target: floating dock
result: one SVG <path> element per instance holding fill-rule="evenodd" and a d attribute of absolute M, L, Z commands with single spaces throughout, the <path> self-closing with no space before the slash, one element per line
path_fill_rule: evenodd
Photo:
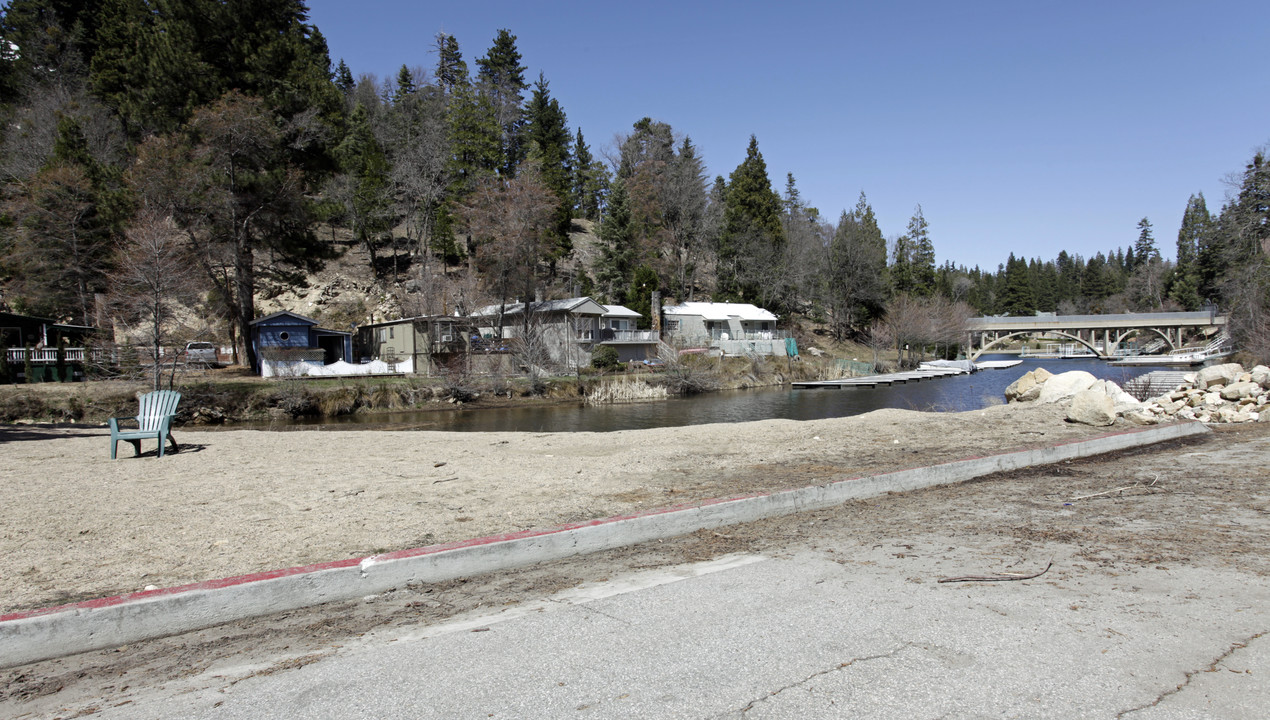
<path fill-rule="evenodd" d="M 912 371 L 818 381 L 796 381 L 791 383 L 792 387 L 798 389 L 822 389 L 829 388 L 838 389 L 850 387 L 867 387 L 871 388 L 883 385 L 905 384 L 911 382 L 968 374 L 972 372 L 964 364 L 943 366 L 924 364 Z M 989 361 L 973 364 L 974 371 L 989 369 L 1002 369 L 1019 365 L 1022 360 L 1006 360 L 1002 361 Z"/>

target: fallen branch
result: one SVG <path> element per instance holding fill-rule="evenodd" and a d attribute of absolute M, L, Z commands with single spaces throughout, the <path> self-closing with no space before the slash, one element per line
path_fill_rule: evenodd
<path fill-rule="evenodd" d="M 992 575 L 977 575 L 943 578 L 936 581 L 940 583 L 965 582 L 984 582 L 1015 581 L 1031 579 L 1038 577 L 1046 573 L 1052 566 L 1052 560 L 1043 571 L 1029 575 L 1008 574 Z"/>
<path fill-rule="evenodd" d="M 433 481 L 432 485 L 435 484 L 456 480 L 460 478 L 456 476 L 454 477 L 446 478 Z"/>
<path fill-rule="evenodd" d="M 1158 475 L 1151 482 L 1145 485 L 1139 483 L 1093 494 L 1071 498 L 1068 502 L 1073 502 L 1081 500 L 1088 499 L 1125 491 L 1126 490 L 1139 488 L 1146 489 L 1154 486 L 1158 480 Z"/>

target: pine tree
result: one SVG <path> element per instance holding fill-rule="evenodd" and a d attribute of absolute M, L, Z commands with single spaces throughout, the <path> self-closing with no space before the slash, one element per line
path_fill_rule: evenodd
<path fill-rule="evenodd" d="M 774 281 L 781 277 L 779 265 L 785 240 L 781 223 L 782 201 L 778 194 L 772 190 L 765 162 L 758 148 L 756 137 L 751 135 L 746 158 L 731 174 L 727 185 L 720 245 L 726 272 L 719 277 L 720 290 L 724 297 L 763 304 L 779 293 Z"/>
<path fill-rule="evenodd" d="M 828 250 L 828 257 L 824 269 L 825 302 L 835 338 L 842 339 L 867 326 L 883 314 L 886 291 L 886 243 L 865 194 L 861 192 L 857 204 L 850 213 L 843 211 Z"/>
<path fill-rule="evenodd" d="M 1016 258 L 1012 252 L 1007 262 L 1005 270 L 1004 282 L 998 302 L 998 309 L 1011 316 L 1025 316 L 1034 315 L 1036 307 L 1028 265 L 1026 261 L 1021 258 Z"/>
<path fill-rule="evenodd" d="M 483 176 L 497 171 L 502 158 L 498 127 L 494 110 L 486 97 L 475 92 L 469 83 L 454 87 L 448 109 L 449 138 L 452 149 L 452 165 L 450 173 L 456 184 L 453 194 L 460 197 L 471 191 Z"/>
<path fill-rule="evenodd" d="M 417 88 L 414 78 L 411 72 L 404 63 L 398 71 L 395 86 L 395 91 L 392 100 L 394 104 L 400 104 L 416 92 Z"/>
<path fill-rule="evenodd" d="M 477 87 L 481 95 L 487 99 L 494 112 L 495 121 L 499 129 L 501 157 L 499 172 L 506 177 L 514 176 L 517 167 L 524 158 L 526 149 L 522 143 L 521 131 L 524 120 L 524 101 L 523 92 L 529 87 L 524 78 L 525 67 L 520 64 L 522 58 L 515 45 L 516 37 L 505 29 L 500 29 L 485 57 L 477 59 L 478 73 Z"/>
<path fill-rule="evenodd" d="M 929 226 L 923 215 L 921 206 L 918 205 L 913 216 L 910 220 L 906 233 L 909 238 L 913 248 L 913 271 L 916 295 L 927 297 L 933 294 L 935 290 L 935 253 L 929 234 Z"/>
<path fill-rule="evenodd" d="M 339 90 L 346 96 L 352 92 L 356 84 L 353 77 L 350 69 L 341 57 L 336 69 L 334 81 Z"/>
<path fill-rule="evenodd" d="M 349 120 L 349 130 L 344 140 L 335 150 L 346 178 L 347 191 L 343 194 L 354 237 L 367 251 L 373 271 L 379 272 L 377 252 L 386 233 L 390 230 L 389 199 L 387 180 L 388 164 L 383 150 L 371 129 L 365 107 L 359 103 L 355 108 Z"/>
<path fill-rule="evenodd" d="M 572 217 L 572 169 L 570 165 L 570 140 L 565 113 L 556 99 L 550 97 L 548 83 L 540 72 L 525 114 L 526 122 L 523 133 L 530 155 L 538 162 L 543 182 L 556 196 L 559 202 L 548 242 L 552 261 L 564 257 L 572 250 L 569 235 Z"/>
<path fill-rule="evenodd" d="M 1213 220 L 1207 208 L 1203 193 L 1189 197 L 1179 230 L 1177 242 L 1177 260 L 1169 290 L 1169 297 L 1184 309 L 1190 311 L 1198 310 L 1203 302 L 1200 292 L 1201 282 L 1201 270 L 1200 255 L 1201 249 L 1207 247 L 1212 230 Z"/>
<path fill-rule="evenodd" d="M 573 153 L 571 166 L 573 171 L 573 202 L 576 214 L 580 218 L 591 220 L 598 220 L 601 207 L 607 172 L 603 164 L 595 159 L 585 141 L 581 128 L 578 128 L 573 146 Z"/>
<path fill-rule="evenodd" d="M 457 87 L 464 86 L 470 83 L 468 69 L 466 63 L 463 59 L 457 40 L 454 36 L 439 32 L 435 39 L 435 47 L 438 54 L 438 62 L 436 72 L 437 87 L 446 95 L 452 94 Z"/>
<path fill-rule="evenodd" d="M 708 202 L 704 164 L 690 138 L 685 137 L 670 165 L 663 184 L 661 221 L 669 237 L 667 244 L 669 286 L 676 298 L 689 299 L 693 296 L 696 280 L 697 263 L 704 253 L 707 238 Z"/>
<path fill-rule="evenodd" d="M 1160 254 L 1156 246 L 1152 230 L 1152 226 L 1148 218 L 1144 217 L 1138 222 L 1139 236 L 1133 248 L 1135 259 L 1135 265 L 1160 259 Z"/>
<path fill-rule="evenodd" d="M 173 130 L 188 119 L 196 108 L 212 102 L 233 88 L 245 95 L 261 97 L 275 113 L 286 119 L 315 110 L 327 125 L 337 125 L 344 109 L 338 88 L 332 83 L 325 39 L 316 28 L 306 23 L 307 11 L 302 0 L 258 0 L 252 3 L 228 3 L 217 0 L 152 0 L 148 6 L 134 0 L 113 0 L 103 10 L 98 51 L 91 68 L 94 91 L 123 116 L 134 135 Z M 311 169 L 328 161 L 314 156 L 314 146 L 297 146 L 293 155 Z"/>
<path fill-rule="evenodd" d="M 600 226 L 599 235 L 603 243 L 600 264 L 596 271 L 596 280 L 603 295 L 610 303 L 621 304 L 626 300 L 626 293 L 629 288 L 636 256 L 635 243 L 631 226 L 631 217 L 625 184 L 620 177 L 613 182 L 612 191 L 604 219 Z"/>

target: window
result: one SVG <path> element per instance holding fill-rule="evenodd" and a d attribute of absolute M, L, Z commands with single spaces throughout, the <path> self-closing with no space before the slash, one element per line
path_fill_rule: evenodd
<path fill-rule="evenodd" d="M 290 339 L 290 333 L 287 331 L 281 331 L 279 334 L 279 339 L 285 342 Z"/>

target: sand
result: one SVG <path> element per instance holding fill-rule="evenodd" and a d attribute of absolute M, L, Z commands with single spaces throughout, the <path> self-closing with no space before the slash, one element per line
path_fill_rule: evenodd
<path fill-rule="evenodd" d="M 0 426 L 0 578 L 0 612 L 37 608 L 92 598 L 459 540 L 752 492 L 810 485 L 866 474 L 1057 442 L 1109 431 L 1065 422 L 1059 406 L 1002 405 L 962 414 L 885 410 L 848 418 L 798 422 L 783 420 L 604 433 L 453 433 L 418 431 L 175 431 L 181 452 L 158 459 L 150 441 L 140 459 L 122 442 L 118 461 L 109 459 L 109 432 L 105 428 Z"/>

